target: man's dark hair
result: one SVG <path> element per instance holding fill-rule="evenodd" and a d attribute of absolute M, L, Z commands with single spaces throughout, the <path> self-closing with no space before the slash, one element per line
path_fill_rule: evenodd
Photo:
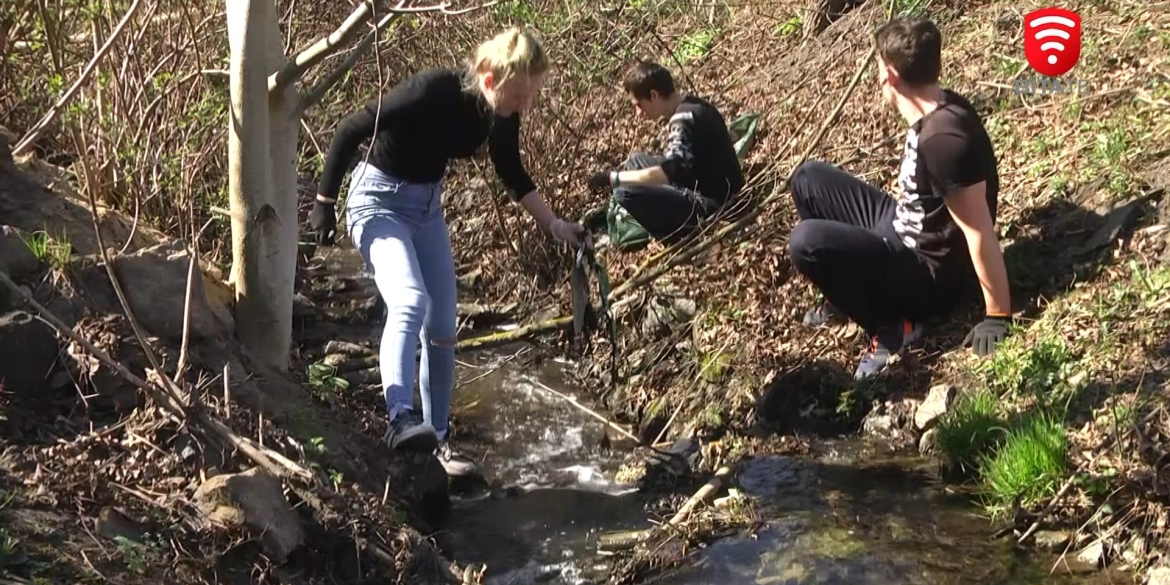
<path fill-rule="evenodd" d="M 626 92 L 641 100 L 649 99 L 651 91 L 655 91 L 662 97 L 669 97 L 674 94 L 675 88 L 672 76 L 668 69 L 653 61 L 641 60 L 632 66 L 627 72 L 623 81 L 623 87 Z"/>
<path fill-rule="evenodd" d="M 876 49 L 883 61 L 894 69 L 902 80 L 910 86 L 920 86 L 938 83 L 941 66 L 941 33 L 934 23 L 928 19 L 919 17 L 903 17 L 894 19 L 880 27 L 875 34 Z"/>

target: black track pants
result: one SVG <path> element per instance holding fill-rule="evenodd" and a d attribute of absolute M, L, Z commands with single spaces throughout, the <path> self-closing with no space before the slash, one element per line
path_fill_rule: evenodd
<path fill-rule="evenodd" d="M 953 307 L 957 299 L 936 287 L 930 268 L 920 256 L 901 242 L 893 230 L 896 202 L 882 191 L 827 163 L 809 160 L 796 169 L 791 181 L 791 191 L 800 220 L 790 235 L 789 252 L 795 267 L 818 287 L 826 299 L 871 335 L 882 328 L 900 325 L 902 318 L 918 321 L 939 315 Z"/>
<path fill-rule="evenodd" d="M 614 195 L 620 205 L 644 227 L 651 236 L 668 244 L 683 238 L 697 226 L 698 220 L 717 211 L 718 205 L 693 191 L 681 189 L 670 185 L 658 186 L 637 186 L 619 187 L 614 190 Z M 620 170 L 639 170 L 656 166 L 662 163 L 662 158 L 640 152 L 631 154 Z"/>

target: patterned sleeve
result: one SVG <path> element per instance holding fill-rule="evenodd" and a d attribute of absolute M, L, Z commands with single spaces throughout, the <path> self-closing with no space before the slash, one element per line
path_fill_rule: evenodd
<path fill-rule="evenodd" d="M 694 184 L 693 169 L 693 142 L 695 126 L 694 115 L 691 111 L 682 111 L 673 115 L 668 123 L 668 135 L 664 152 L 664 160 L 661 166 L 671 184 L 682 187 L 689 187 Z"/>

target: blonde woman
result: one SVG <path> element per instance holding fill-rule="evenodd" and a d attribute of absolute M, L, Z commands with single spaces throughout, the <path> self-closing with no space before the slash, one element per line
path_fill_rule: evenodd
<path fill-rule="evenodd" d="M 328 153 L 310 222 L 319 243 L 331 245 L 336 225 L 335 204 L 345 168 L 357 156 L 360 142 L 373 137 L 368 160 L 354 167 L 347 203 L 346 226 L 352 240 L 370 268 L 389 313 L 380 344 L 380 368 L 390 423 L 384 439 L 392 449 L 435 452 L 450 476 L 474 474 L 474 464 L 454 453 L 447 440 L 449 406 L 455 378 L 456 306 L 456 279 L 450 239 L 441 209 L 442 179 L 450 159 L 473 157 L 486 143 L 495 171 L 513 199 L 558 240 L 576 245 L 585 234 L 582 226 L 559 218 L 546 203 L 526 171 L 519 152 L 520 112 L 526 109 L 542 85 L 549 63 L 540 41 L 528 31 L 512 27 L 480 45 L 464 69 L 432 69 L 412 76 L 340 123 Z M 416 343 L 423 343 L 420 384 L 423 415 L 413 410 Z"/>

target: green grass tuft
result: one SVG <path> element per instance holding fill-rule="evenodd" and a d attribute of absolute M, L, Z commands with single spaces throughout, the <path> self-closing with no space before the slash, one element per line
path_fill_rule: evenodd
<path fill-rule="evenodd" d="M 961 394 L 955 402 L 954 407 L 940 418 L 937 428 L 936 444 L 952 471 L 964 474 L 977 470 L 979 459 L 994 446 L 1003 429 L 1004 422 L 997 411 L 997 397 L 986 389 L 973 392 Z"/>
<path fill-rule="evenodd" d="M 1012 514 L 1014 502 L 1027 508 L 1054 494 L 1068 470 L 1067 439 L 1062 420 L 1041 413 L 1032 416 L 1008 432 L 1003 445 L 992 454 L 982 457 L 980 463 L 980 473 L 983 478 L 983 492 L 986 507 L 994 518 Z"/>

